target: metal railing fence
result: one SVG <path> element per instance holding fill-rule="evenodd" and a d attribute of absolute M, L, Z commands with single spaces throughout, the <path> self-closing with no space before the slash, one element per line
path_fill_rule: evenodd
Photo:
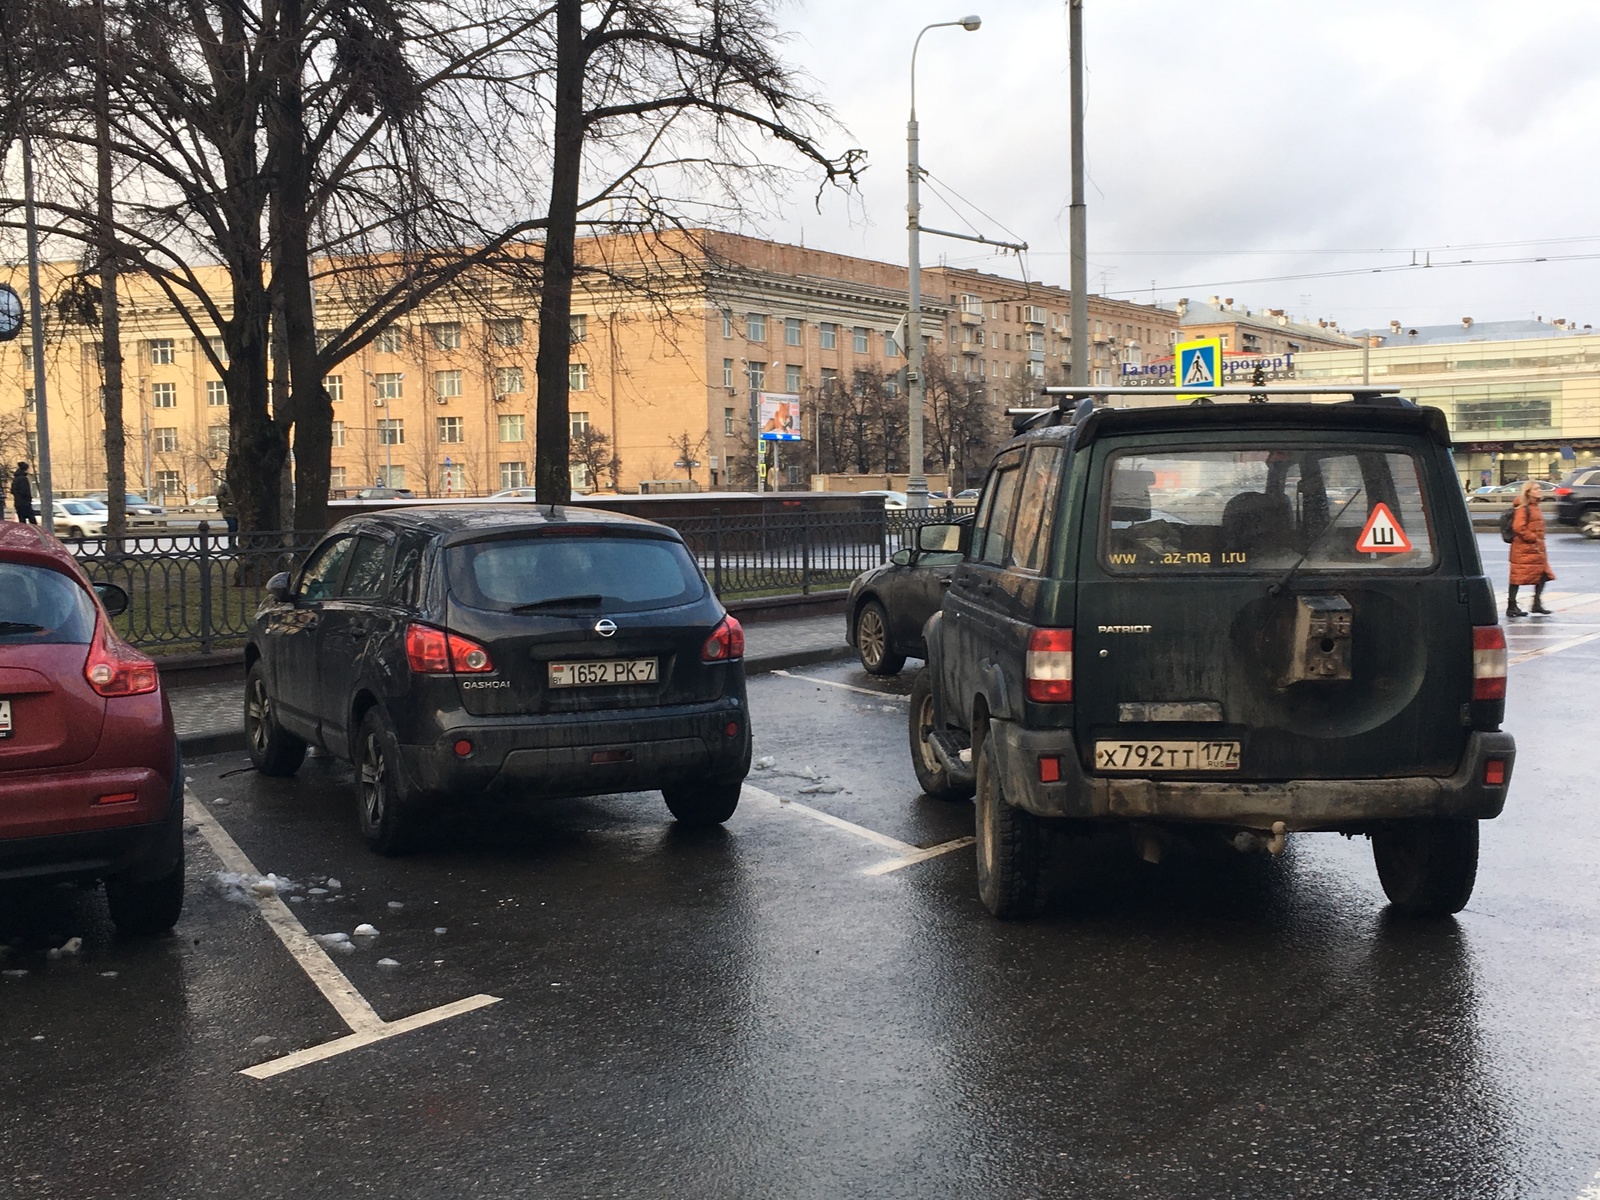
<path fill-rule="evenodd" d="M 92 581 L 117 584 L 130 594 L 129 609 L 113 621 L 119 633 L 131 644 L 149 650 L 210 654 L 239 645 L 264 595 L 266 580 L 279 571 L 293 571 L 324 534 L 300 532 L 233 534 L 204 522 L 196 532 L 130 535 L 117 542 L 107 538 L 64 539 Z M 718 595 L 725 599 L 811 593 L 845 587 L 855 576 L 886 561 L 896 550 L 912 545 L 918 526 L 956 520 L 972 508 L 948 504 L 924 510 L 821 512 L 806 510 L 755 515 L 686 517 L 662 521 L 679 532 Z"/>

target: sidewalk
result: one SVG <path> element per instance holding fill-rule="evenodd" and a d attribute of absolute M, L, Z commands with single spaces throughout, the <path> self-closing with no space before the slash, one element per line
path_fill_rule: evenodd
<path fill-rule="evenodd" d="M 168 696 L 183 753 L 192 757 L 244 749 L 242 680 L 190 685 L 168 682 Z M 751 674 L 849 657 L 853 652 L 844 642 L 844 617 L 837 614 L 746 622 L 746 671 Z"/>

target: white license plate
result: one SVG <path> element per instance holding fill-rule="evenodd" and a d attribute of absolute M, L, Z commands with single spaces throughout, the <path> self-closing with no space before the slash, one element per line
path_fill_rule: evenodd
<path fill-rule="evenodd" d="M 12 728 L 11 701 L 6 699 L 0 699 L 0 739 L 12 737 Z"/>
<path fill-rule="evenodd" d="M 1113 741 L 1101 740 L 1095 744 L 1095 765 L 1098 770 L 1155 772 L 1233 771 L 1240 769 L 1240 743 L 1236 741 Z"/>
<path fill-rule="evenodd" d="M 635 659 L 553 663 L 548 664 L 549 684 L 552 688 L 583 686 L 654 683 L 657 679 L 657 659 Z"/>

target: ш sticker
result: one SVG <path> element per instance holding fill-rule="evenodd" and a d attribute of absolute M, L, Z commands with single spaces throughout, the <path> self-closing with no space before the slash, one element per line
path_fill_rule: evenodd
<path fill-rule="evenodd" d="M 1412 551 L 1413 547 L 1400 525 L 1386 504 L 1379 502 L 1373 509 L 1357 540 L 1356 549 L 1358 553 L 1399 553 Z"/>

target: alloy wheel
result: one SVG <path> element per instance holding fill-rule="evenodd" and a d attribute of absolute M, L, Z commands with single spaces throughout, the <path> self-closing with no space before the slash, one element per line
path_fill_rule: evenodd
<path fill-rule="evenodd" d="M 886 656 L 887 646 L 886 632 L 879 611 L 874 607 L 869 606 L 862 611 L 857 623 L 857 642 L 863 661 L 872 667 L 881 664 Z"/>
<path fill-rule="evenodd" d="M 375 733 L 369 733 L 364 743 L 360 775 L 361 796 L 365 815 L 369 828 L 375 829 L 380 827 L 384 817 L 385 807 L 386 763 L 383 750 Z"/>
<path fill-rule="evenodd" d="M 251 745 L 259 755 L 265 753 L 271 716 L 271 701 L 267 694 L 263 680 L 258 677 L 253 679 L 246 707 L 246 717 L 247 731 Z"/>

